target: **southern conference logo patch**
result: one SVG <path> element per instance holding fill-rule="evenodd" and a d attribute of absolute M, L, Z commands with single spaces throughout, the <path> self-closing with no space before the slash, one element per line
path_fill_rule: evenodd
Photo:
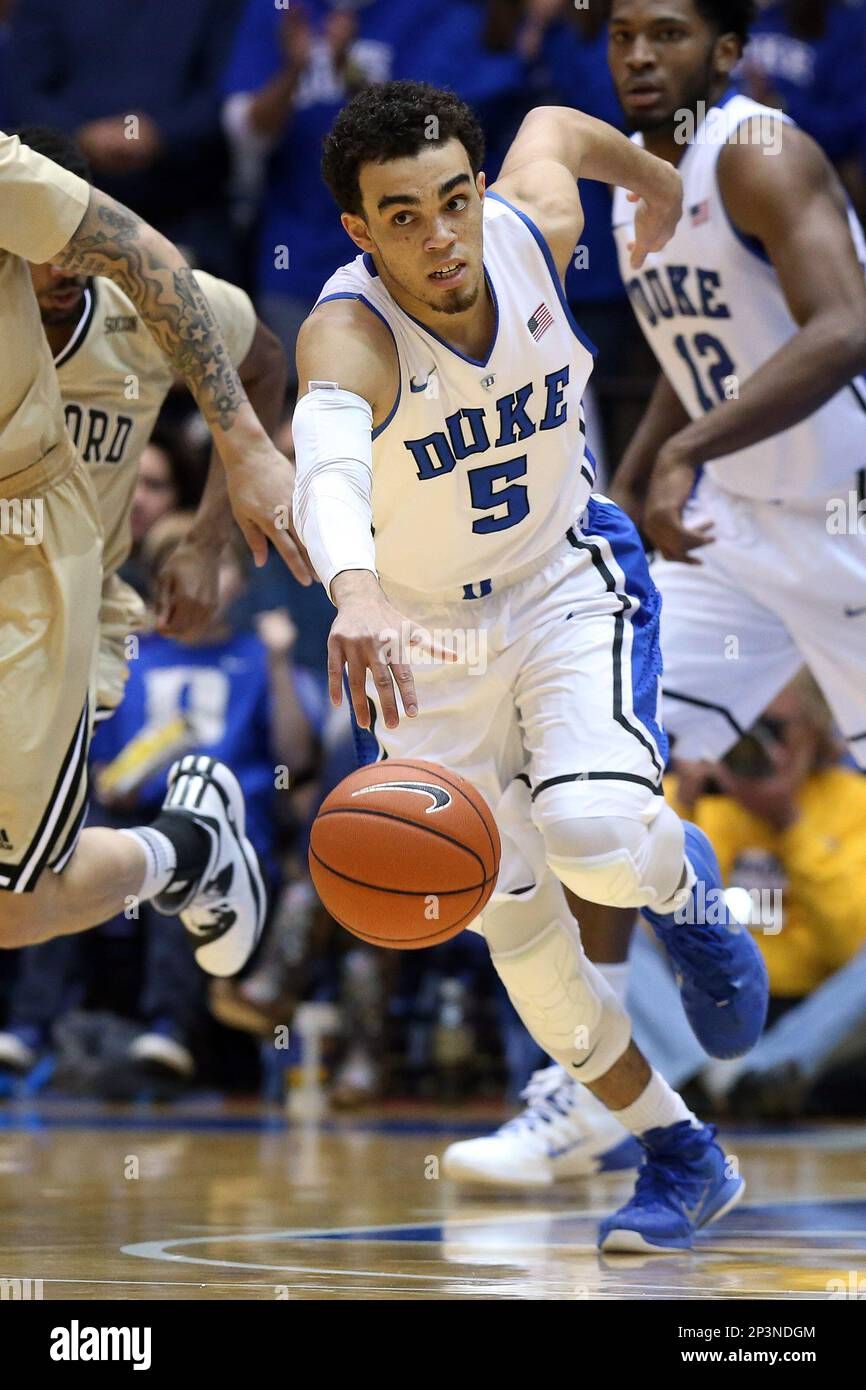
<path fill-rule="evenodd" d="M 106 334 L 122 332 L 136 332 L 138 328 L 138 318 L 134 315 L 118 315 L 116 316 L 106 316 L 104 322 Z"/>

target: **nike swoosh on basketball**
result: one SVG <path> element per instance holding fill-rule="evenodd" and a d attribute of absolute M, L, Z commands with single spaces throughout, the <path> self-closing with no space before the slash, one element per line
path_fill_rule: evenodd
<path fill-rule="evenodd" d="M 392 781 L 384 783 L 373 784 L 359 788 L 351 793 L 353 797 L 369 794 L 375 792 L 398 790 L 406 791 L 431 797 L 431 806 L 425 809 L 427 815 L 443 809 L 450 805 L 452 800 L 450 793 L 435 784 L 424 783 L 419 781 Z"/>

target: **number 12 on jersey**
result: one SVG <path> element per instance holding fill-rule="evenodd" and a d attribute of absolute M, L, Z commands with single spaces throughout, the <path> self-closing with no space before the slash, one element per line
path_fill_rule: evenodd
<path fill-rule="evenodd" d="M 700 406 L 705 411 L 711 410 L 718 401 L 724 401 L 734 397 L 737 378 L 734 364 L 723 344 L 715 336 L 701 331 L 693 336 L 691 350 L 684 335 L 679 333 L 674 340 L 674 345 L 688 367 Z M 716 400 L 709 393 L 709 389 L 702 377 L 709 378 L 709 386 L 715 390 Z"/>

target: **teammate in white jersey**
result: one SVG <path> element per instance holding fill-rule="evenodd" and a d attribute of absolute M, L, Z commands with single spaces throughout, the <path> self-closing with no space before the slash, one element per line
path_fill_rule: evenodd
<path fill-rule="evenodd" d="M 31 265 L 31 277 L 60 386 L 67 429 L 87 468 L 97 496 L 103 530 L 103 579 L 96 720 L 108 716 L 120 702 L 127 677 L 127 635 L 141 626 L 145 614 L 140 598 L 117 574 L 131 548 L 130 514 L 141 454 L 150 438 L 160 410 L 176 378 L 168 359 L 147 331 L 134 305 L 119 285 L 104 277 L 88 277 L 48 263 Z M 174 637 L 194 636 L 210 620 L 217 601 L 220 556 L 232 524 L 223 468 L 215 455 L 199 513 L 189 533 L 161 571 L 158 610 L 161 629 Z M 198 270 L 195 281 L 205 293 L 250 403 L 270 436 L 279 423 L 288 374 L 285 356 L 277 338 L 259 321 L 248 295 L 241 288 Z M 18 136 L 28 147 L 90 182 L 88 164 L 72 137 L 49 126 L 20 128 Z M 290 552 L 287 556 L 303 583 L 311 578 L 304 564 Z"/>
<path fill-rule="evenodd" d="M 215 974 L 232 973 L 246 961 L 262 930 L 265 902 L 259 867 L 243 829 L 243 799 L 232 773 L 212 760 L 186 759 L 171 772 L 167 807 L 154 825 L 124 832 L 82 827 L 87 805 L 87 757 L 95 700 L 103 537 L 96 499 L 86 471 L 67 434 L 57 380 L 26 263 L 52 261 L 70 272 L 106 276 L 122 285 L 152 335 L 199 402 L 225 465 L 233 510 L 248 539 L 262 553 L 269 534 L 284 551 L 291 543 L 278 528 L 278 511 L 292 482 L 285 460 L 276 452 L 247 401 L 207 302 L 178 250 L 128 210 L 7 134 L 0 133 L 0 670 L 3 682 L 0 723 L 4 775 L 0 781 L 0 947 L 15 947 L 86 929 L 128 907 L 130 899 L 159 899 L 165 910 L 179 912 L 197 939 L 198 962 Z"/>
<path fill-rule="evenodd" d="M 751 939 L 703 921 L 677 926 L 676 905 L 719 890 L 718 868 L 707 840 L 673 814 L 660 793 L 666 742 L 656 717 L 659 659 L 656 597 L 634 527 L 607 499 L 589 499 L 594 467 L 585 446 L 580 400 L 592 357 L 566 306 L 562 275 L 583 226 L 576 177 L 597 177 L 632 189 L 636 204 L 633 265 L 668 241 L 680 214 L 680 183 L 672 170 L 602 123 L 563 108 L 539 108 L 527 118 L 489 194 L 482 171 L 483 138 L 472 112 L 454 96 L 418 83 L 396 82 L 362 92 L 343 110 L 325 143 L 323 170 L 360 257 L 331 278 L 299 337 L 295 512 L 299 535 L 338 610 L 328 647 L 332 699 L 339 703 L 344 664 L 357 721 L 377 724 L 381 756 L 428 757 L 468 776 L 491 803 L 505 835 L 503 867 L 494 899 L 478 924 L 516 1008 L 537 1041 L 592 1089 L 644 1145 L 646 1157 L 634 1199 L 601 1227 L 604 1248 L 680 1248 L 741 1195 L 710 1129 L 701 1126 L 631 1043 L 628 1016 L 611 988 L 586 959 L 563 895 L 563 882 L 592 902 L 647 908 L 682 973 L 684 1003 L 710 1045 L 722 1053 L 743 1051 L 760 1032 L 766 1005 L 766 974 Z M 415 641 L 431 656 L 434 628 L 470 638 L 484 665 L 446 658 L 411 668 L 408 653 Z M 521 803 L 527 818 L 517 841 L 509 837 L 510 814 Z M 395 684 L 407 717 L 399 719 Z"/>
<path fill-rule="evenodd" d="M 673 237 L 636 271 L 630 262 L 633 214 L 621 190 L 615 194 L 613 216 L 622 273 L 638 319 L 662 369 L 647 412 L 618 470 L 612 491 L 662 551 L 650 571 L 662 595 L 665 721 L 681 757 L 717 759 L 745 732 L 805 662 L 822 687 L 852 754 L 866 767 L 866 381 L 866 252 L 862 233 L 829 163 L 815 144 L 780 113 L 736 94 L 730 86 L 754 6 L 747 0 L 614 0 L 610 23 L 609 64 L 635 143 L 677 166 L 683 180 L 685 212 Z M 541 1118 L 534 1125 L 458 1146 L 462 1171 L 481 1180 L 504 1183 L 536 1153 Z M 540 1157 L 548 1178 L 569 1175 L 594 1128 L 594 1107 L 577 1104 L 571 1080 L 553 1068 L 545 1083 L 570 1118 L 557 1134 L 557 1152 L 571 1151 L 572 1163 Z M 618 970 L 625 990 L 633 914 L 608 908 L 595 911 L 589 934 L 579 908 L 588 956 Z M 603 1142 L 616 1141 L 608 1124 Z"/>

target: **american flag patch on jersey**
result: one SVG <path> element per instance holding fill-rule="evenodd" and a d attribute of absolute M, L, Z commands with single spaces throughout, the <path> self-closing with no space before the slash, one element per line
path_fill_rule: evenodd
<path fill-rule="evenodd" d="M 689 212 L 692 227 L 701 225 L 705 223 L 709 220 L 709 200 L 706 199 L 701 202 L 690 207 Z"/>
<path fill-rule="evenodd" d="M 554 322 L 553 316 L 546 304 L 541 303 L 526 323 L 535 341 L 539 341 L 543 335 Z"/>

